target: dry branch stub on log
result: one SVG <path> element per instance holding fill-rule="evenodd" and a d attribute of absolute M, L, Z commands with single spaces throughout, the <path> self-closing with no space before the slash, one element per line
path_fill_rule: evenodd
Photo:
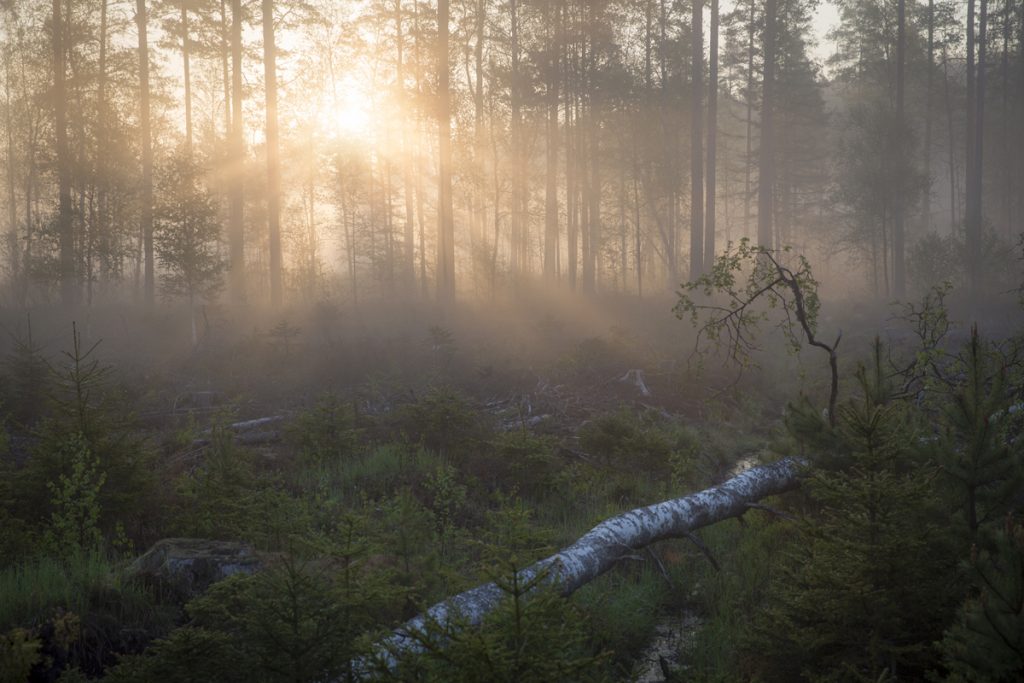
<path fill-rule="evenodd" d="M 645 372 L 641 369 L 630 369 L 618 380 L 621 382 L 631 384 L 635 386 L 643 397 L 650 397 L 652 394 L 645 381 Z"/>
<path fill-rule="evenodd" d="M 751 505 L 767 497 L 797 488 L 805 460 L 796 458 L 787 458 L 777 462 L 751 468 L 719 485 L 696 493 L 629 511 L 602 522 L 571 545 L 523 570 L 524 582 L 542 574 L 546 575 L 545 582 L 556 587 L 562 595 L 567 596 L 610 569 L 620 560 L 657 541 L 687 536 L 697 529 L 743 514 Z M 380 644 L 380 654 L 388 668 L 394 668 L 402 654 L 421 651 L 428 624 L 436 622 L 442 632 L 456 621 L 473 626 L 478 626 L 506 595 L 493 581 L 474 588 L 441 602 L 404 624 Z"/>

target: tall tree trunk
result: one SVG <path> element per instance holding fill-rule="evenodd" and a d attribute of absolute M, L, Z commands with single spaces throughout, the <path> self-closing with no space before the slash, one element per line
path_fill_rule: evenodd
<path fill-rule="evenodd" d="M 416 120 L 417 132 L 413 151 L 416 168 L 415 179 L 416 210 L 418 231 L 420 292 L 422 300 L 426 302 L 430 299 L 427 278 L 427 253 L 425 241 L 426 225 L 424 178 L 425 174 L 421 150 L 426 140 L 425 125 L 425 118 L 417 116 Z M 418 100 L 423 98 L 422 78 L 423 72 L 421 54 L 421 34 L 419 19 L 419 2 L 413 2 L 413 17 L 415 90 Z"/>
<path fill-rule="evenodd" d="M 26 171 L 24 183 L 25 229 L 25 245 L 22 258 L 22 262 L 27 265 L 31 263 L 34 232 L 34 207 L 36 174 L 36 151 L 34 142 L 30 136 L 26 151 Z M 18 293 L 20 305 L 25 306 L 28 297 L 30 280 L 28 277 L 22 277 Z"/>
<path fill-rule="evenodd" d="M 452 306 L 455 300 L 455 271 L 454 226 L 452 184 L 451 118 L 449 83 L 449 25 L 450 13 L 449 0 L 438 0 L 438 30 L 436 63 L 438 86 L 438 138 L 439 148 L 438 233 L 437 274 L 438 302 L 443 306 Z"/>
<path fill-rule="evenodd" d="M 72 216 L 71 177 L 66 118 L 67 114 L 65 48 L 64 43 L 65 33 L 62 0 L 52 0 L 52 32 L 54 95 L 54 117 L 58 180 L 58 212 L 57 221 L 60 266 L 59 277 L 62 303 L 69 308 L 77 303 L 77 289 L 75 274 L 74 240 Z"/>
<path fill-rule="evenodd" d="M 1024 114 L 1024 0 L 1018 3 L 1018 19 L 1019 35 L 1017 49 L 1017 86 L 1014 110 L 1015 116 L 1014 120 L 1019 121 Z M 1018 124 L 1015 128 L 1016 134 L 1016 154 L 1014 154 L 1014 171 L 1016 184 L 1014 217 L 1019 221 L 1024 213 L 1024 168 L 1024 133 Z"/>
<path fill-rule="evenodd" d="M 5 75 L 5 125 L 7 136 L 6 174 L 7 178 L 8 202 L 8 242 L 11 276 L 11 292 L 18 291 L 21 276 L 20 249 L 18 234 L 18 218 L 16 184 L 16 155 L 14 139 L 14 127 L 13 106 L 11 96 L 12 81 L 10 60 L 12 55 L 9 51 L 4 57 Z"/>
<path fill-rule="evenodd" d="M 410 126 L 404 120 L 401 126 L 402 148 L 403 193 L 405 212 L 405 220 L 403 236 L 403 283 L 410 301 L 415 290 L 415 225 L 413 163 L 413 145 L 410 139 Z M 395 0 L 396 44 L 396 76 L 400 109 L 407 120 L 413 114 L 408 108 L 408 99 L 406 95 L 404 53 L 404 32 L 401 0 Z"/>
<path fill-rule="evenodd" d="M 486 24 L 487 0 L 476 0 L 474 59 L 474 79 L 471 87 L 474 101 L 474 159 L 477 175 L 473 202 L 474 222 L 479 240 L 479 247 L 475 247 L 472 256 L 474 283 L 478 282 L 480 278 L 479 270 L 488 264 L 486 245 L 487 208 L 486 197 L 486 170 L 487 148 L 484 133 L 485 125 L 484 76 L 483 58 Z"/>
<path fill-rule="evenodd" d="M 142 183 L 141 206 L 141 230 L 144 254 L 144 299 L 147 307 L 155 304 L 155 285 L 153 231 L 153 187 L 152 174 L 153 158 L 150 116 L 149 59 L 147 33 L 147 19 L 145 0 L 136 0 L 136 16 L 138 28 L 140 107 L 140 125 L 142 140 Z"/>
<path fill-rule="evenodd" d="M 894 295 L 900 300 L 905 296 L 904 221 L 906 201 L 902 198 L 898 198 L 895 208 L 893 232 L 893 275 Z M 900 127 L 905 124 L 905 81 L 906 25 L 905 0 L 898 0 L 897 7 L 897 64 L 896 85 L 897 117 Z"/>
<path fill-rule="evenodd" d="M 229 65 L 231 49 L 230 30 L 227 13 L 227 0 L 220 0 L 219 10 L 220 22 L 220 55 L 224 102 L 224 126 L 225 138 L 230 146 L 230 142 L 232 118 L 231 103 L 232 99 L 231 92 L 230 66 Z M 230 161 L 230 151 L 228 155 Z"/>
<path fill-rule="evenodd" d="M 385 213 L 384 217 L 386 262 L 386 288 L 388 296 L 393 296 L 395 289 L 395 257 L 396 253 L 395 245 L 393 199 L 394 195 L 393 182 L 393 166 L 390 159 L 385 158 L 383 162 L 384 180 L 383 197 Z M 391 149 L 390 133 L 386 132 L 384 144 L 386 149 Z M 386 130 L 390 131 L 390 126 L 386 125 Z"/>
<path fill-rule="evenodd" d="M 590 211 L 592 206 L 592 177 L 589 171 L 589 147 L 587 132 L 590 121 L 586 101 L 587 95 L 585 77 L 583 75 L 581 85 L 578 124 L 576 128 L 576 158 L 580 189 L 580 255 L 581 259 L 580 288 L 583 293 L 593 293 L 593 266 L 591 238 L 593 234 Z"/>
<path fill-rule="evenodd" d="M 681 165 L 677 160 L 681 153 L 680 147 L 674 143 L 670 145 L 665 145 L 661 159 L 668 180 L 665 195 L 655 198 L 652 202 L 664 252 L 666 287 L 673 292 L 679 283 L 681 232 L 678 222 L 678 202 L 682 192 L 681 186 L 682 178 Z M 658 49 L 660 83 L 659 114 L 659 129 L 666 140 L 675 135 L 674 109 L 670 104 L 675 96 L 670 83 L 669 70 L 669 60 L 672 55 L 668 34 L 670 21 L 668 0 L 659 0 L 658 35 L 659 40 Z M 664 213 L 659 212 L 657 199 L 663 199 Z"/>
<path fill-rule="evenodd" d="M 594 113 L 590 77 L 591 54 L 588 50 L 587 19 L 587 4 L 580 3 L 580 16 L 579 101 L 579 124 L 577 128 L 577 157 L 581 191 L 581 290 L 585 293 L 592 293 L 594 289 L 594 259 L 592 239 L 594 235 L 592 209 L 594 205 L 593 193 L 597 191 L 593 184 L 593 177 L 590 171 L 590 154 L 592 150 L 588 136 L 594 123 Z"/>
<path fill-rule="evenodd" d="M 714 262 L 716 249 L 716 186 L 717 132 L 718 56 L 719 24 L 719 0 L 711 0 L 711 13 L 708 96 L 706 188 L 704 249 L 703 268 L 711 268 Z"/>
<path fill-rule="evenodd" d="M 755 3 L 751 0 L 750 5 L 750 14 L 748 24 L 748 58 L 745 96 L 746 120 L 744 178 L 744 236 L 749 237 L 752 223 L 752 205 L 753 131 L 754 87 L 754 45 L 755 23 Z"/>
<path fill-rule="evenodd" d="M 983 181 L 985 140 L 984 136 L 985 122 L 985 104 L 987 81 L 987 46 L 988 0 L 980 0 L 980 13 L 977 45 L 978 57 L 977 63 L 978 73 L 976 85 L 976 95 L 977 101 L 974 136 L 975 140 L 974 174 L 975 194 L 974 219 L 976 242 L 974 249 L 975 270 L 980 281 L 981 266 L 981 244 L 983 240 L 984 198 L 984 185 Z"/>
<path fill-rule="evenodd" d="M 637 288 L 637 294 L 639 298 L 643 298 L 643 273 L 642 234 L 641 211 L 641 203 L 639 187 L 639 174 L 636 161 L 634 161 L 633 188 L 634 214 L 634 231 L 635 253 L 634 259 L 636 272 Z"/>
<path fill-rule="evenodd" d="M 577 102 L 578 94 L 572 78 L 576 71 L 577 64 L 576 47 L 574 43 L 570 46 L 570 41 L 566 38 L 563 63 L 565 68 L 565 148 L 567 215 L 567 277 L 570 290 L 575 291 L 577 284 L 578 243 L 579 221 L 578 182 L 576 171 L 577 157 L 576 132 L 579 122 Z M 563 26 L 571 20 L 570 10 L 567 6 Z"/>
<path fill-rule="evenodd" d="M 773 245 L 773 195 L 775 175 L 774 126 L 774 84 L 777 0 L 765 0 L 765 20 L 763 53 L 764 57 L 761 118 L 761 128 L 758 167 L 758 245 L 770 249 Z"/>
<path fill-rule="evenodd" d="M 308 139 L 308 167 L 304 193 L 307 198 L 304 203 L 308 206 L 306 221 L 308 248 L 308 271 L 310 275 L 305 287 L 307 300 L 312 300 L 316 293 L 316 289 L 319 283 L 319 275 L 320 271 L 318 255 L 318 243 L 316 217 L 316 169 L 317 165 L 315 152 L 314 135 L 311 128 Z"/>
<path fill-rule="evenodd" d="M 1001 83 L 1001 160 L 1002 184 L 1001 209 L 1003 228 L 1008 237 L 1012 237 L 1012 230 L 1011 201 L 1013 182 L 1013 163 L 1011 137 L 1009 129 L 1010 114 L 1009 97 L 1010 93 L 1009 70 L 1009 48 L 1013 11 L 1013 0 L 1004 0 L 1004 12 L 1002 28 Z"/>
<path fill-rule="evenodd" d="M 555 282 L 558 276 L 557 249 L 559 237 L 558 214 L 557 170 L 558 148 L 558 115 L 559 93 L 558 84 L 561 29 L 561 2 L 556 2 L 554 6 L 554 29 L 549 28 L 548 47 L 547 101 L 548 111 L 546 137 L 545 227 L 543 270 L 545 279 L 549 282 Z M 546 13 L 545 18 L 550 19 Z"/>
<path fill-rule="evenodd" d="M 923 147 L 924 159 L 924 169 L 927 185 L 922 204 L 922 227 L 925 231 L 929 231 L 931 227 L 931 205 L 932 191 L 931 186 L 932 180 L 931 163 L 933 116 L 932 112 L 934 71 L 934 22 L 934 0 L 928 0 L 927 21 L 927 48 L 925 108 L 925 126 Z"/>
<path fill-rule="evenodd" d="M 690 267 L 689 280 L 695 280 L 703 273 L 703 249 L 704 215 L 703 208 L 704 192 L 703 169 L 703 27 L 702 22 L 703 0 L 692 0 L 691 35 L 692 50 L 691 63 L 691 127 L 690 131 L 691 191 Z"/>
<path fill-rule="evenodd" d="M 600 172 L 600 122 L 593 103 L 590 107 L 589 130 L 589 164 L 590 168 L 588 216 L 589 248 L 589 256 L 584 265 L 584 290 L 589 293 L 594 293 L 598 286 L 598 272 L 602 241 L 602 184 Z"/>
<path fill-rule="evenodd" d="M 928 71 L 925 80 L 925 177 L 927 181 L 925 196 L 922 202 L 921 221 L 922 228 L 928 232 L 932 226 L 932 94 L 934 90 L 935 76 L 935 0 L 928 0 L 928 16 L 926 20 L 928 37 L 927 56 L 928 61 L 926 67 Z"/>
<path fill-rule="evenodd" d="M 512 183 L 510 221 L 510 268 L 513 274 L 517 274 L 524 270 L 526 265 L 523 260 L 526 228 L 524 207 L 525 201 L 524 185 L 525 181 L 522 164 L 523 151 L 521 103 L 520 45 L 519 36 L 520 28 L 518 0 L 509 0 L 509 7 L 511 64 L 510 83 L 510 120 Z"/>
<path fill-rule="evenodd" d="M 984 110 L 986 58 L 987 0 L 981 0 L 976 40 L 971 38 L 973 31 L 973 21 L 969 21 L 968 30 L 969 43 L 973 43 L 969 49 L 969 74 L 972 78 L 974 85 L 970 89 L 969 113 L 973 114 L 969 119 L 967 134 L 970 143 L 969 148 L 970 152 L 967 174 L 967 188 L 968 208 L 966 238 L 969 284 L 973 296 L 979 296 L 981 260 L 982 222 L 983 218 L 982 199 Z M 974 65 L 971 53 L 976 45 L 978 61 Z M 971 0 L 969 9 L 973 9 L 974 0 Z"/>
<path fill-rule="evenodd" d="M 267 196 L 267 215 L 269 238 L 269 255 L 271 302 L 275 308 L 282 304 L 282 250 L 280 228 L 281 181 L 279 153 L 278 100 L 276 72 L 276 54 L 273 0 L 262 0 L 262 19 L 263 25 L 266 115 Z"/>
<path fill-rule="evenodd" d="M 944 107 L 946 115 L 949 178 L 950 216 L 950 233 L 955 235 L 958 231 L 957 210 L 957 188 L 956 184 L 957 174 L 955 154 L 956 150 L 952 103 L 952 99 L 950 89 L 947 48 L 943 44 L 943 83 Z"/>
<path fill-rule="evenodd" d="M 108 146 L 107 112 L 108 108 L 107 98 L 108 0 L 101 0 L 100 9 L 99 49 L 97 83 L 97 105 L 98 117 L 94 151 L 98 190 L 95 226 L 99 236 L 98 245 L 100 264 L 100 273 L 101 291 L 110 283 L 112 262 L 110 226 L 107 189 L 108 179 L 106 153 Z"/>
<path fill-rule="evenodd" d="M 966 34 L 966 130 L 964 138 L 966 143 L 965 166 L 965 201 L 966 205 L 964 227 L 964 232 L 966 253 L 965 258 L 969 287 L 973 291 L 976 280 L 973 252 L 976 239 L 973 226 L 974 204 L 974 126 L 976 111 L 976 36 L 975 32 L 976 10 L 976 0 L 968 0 Z"/>
<path fill-rule="evenodd" d="M 244 151 L 242 102 L 243 98 L 242 63 L 242 0 L 231 0 L 232 21 L 230 42 L 232 67 L 231 79 L 232 83 L 232 121 L 230 133 L 229 181 L 229 243 L 231 292 L 234 303 L 241 304 L 246 301 L 246 279 L 244 223 Z"/>
<path fill-rule="evenodd" d="M 626 214 L 626 166 L 620 159 L 618 184 L 619 194 L 618 200 L 619 208 L 619 223 L 620 249 L 619 258 L 620 274 L 622 279 L 621 292 L 626 293 L 628 286 L 628 249 L 627 245 L 628 235 L 628 230 Z"/>
<path fill-rule="evenodd" d="M 191 51 L 187 4 L 189 0 L 181 0 L 180 15 L 182 38 L 182 59 L 184 94 L 186 138 L 186 153 L 191 156 L 193 148 L 193 124 L 190 67 L 190 57 Z M 193 310 L 193 327 L 195 327 Z"/>

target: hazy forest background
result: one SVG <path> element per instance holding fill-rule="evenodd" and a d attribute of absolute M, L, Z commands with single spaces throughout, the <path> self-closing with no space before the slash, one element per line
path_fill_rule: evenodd
<path fill-rule="evenodd" d="M 1024 0 L 0 0 L 0 585 L 0 681 L 600 681 L 1017 681 L 1024 675 L 1024 440 Z M 719 493 L 683 500 L 664 533 L 653 513 L 632 529 L 618 514 L 713 487 Z M 503 600 L 466 599 L 434 621 L 408 622 L 431 605 L 490 580 Z M 568 550 L 554 564 L 532 564 L 580 540 L 601 570 L 570 569 Z M 612 542 L 584 533 L 609 518 Z"/>

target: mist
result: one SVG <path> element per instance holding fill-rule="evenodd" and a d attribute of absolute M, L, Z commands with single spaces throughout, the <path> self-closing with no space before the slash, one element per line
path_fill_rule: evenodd
<path fill-rule="evenodd" d="M 0 4 L 0 659 L 4 680 L 559 681 L 1015 680 L 1024 673 L 1024 620 L 1012 595 L 1020 580 L 1024 316 L 1024 4 L 1017 0 L 343 0 L 7 0 Z"/>

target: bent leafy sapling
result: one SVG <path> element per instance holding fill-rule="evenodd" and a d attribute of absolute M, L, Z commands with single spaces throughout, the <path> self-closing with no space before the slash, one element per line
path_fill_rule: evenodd
<path fill-rule="evenodd" d="M 807 258 L 797 254 L 795 266 L 787 265 L 790 247 L 779 250 L 754 245 L 745 237 L 735 247 L 731 244 L 721 256 L 717 257 L 710 271 L 695 280 L 683 284 L 673 311 L 679 319 L 689 319 L 698 331 L 694 352 L 700 356 L 712 349 L 725 351 L 727 359 L 743 368 L 754 366 L 752 353 L 758 350 L 757 333 L 761 324 L 772 320 L 772 310 L 782 313 L 776 325 L 783 333 L 794 351 L 798 351 L 804 343 L 821 349 L 828 354 L 831 377 L 828 411 L 830 425 L 834 427 L 838 386 L 838 367 L 836 350 L 841 339 L 841 331 L 830 345 L 817 337 L 817 323 L 820 306 L 817 283 Z"/>

